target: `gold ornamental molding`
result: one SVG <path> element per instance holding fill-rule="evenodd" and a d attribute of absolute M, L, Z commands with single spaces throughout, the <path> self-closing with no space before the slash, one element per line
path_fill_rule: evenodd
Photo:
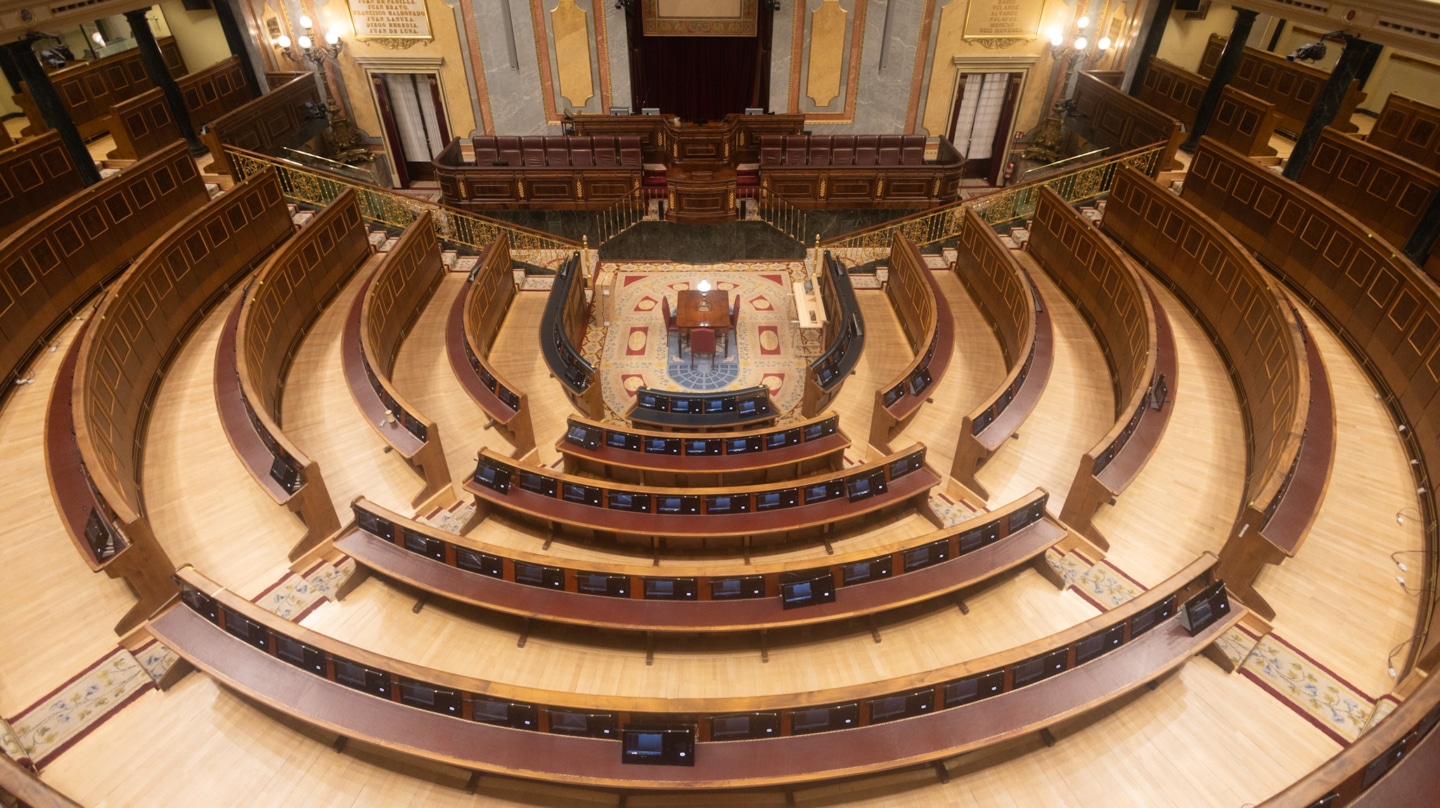
<path fill-rule="evenodd" d="M 825 0 L 811 15 L 809 46 L 809 63 L 806 83 L 808 96 L 817 107 L 827 107 L 840 92 L 842 67 L 844 60 L 844 44 L 847 27 L 848 14 L 837 0 Z"/>
<path fill-rule="evenodd" d="M 364 41 L 370 44 L 374 44 L 392 50 L 401 50 L 408 49 L 419 43 L 431 41 L 430 40 L 415 38 L 373 38 Z"/>
<path fill-rule="evenodd" d="M 590 34 L 589 17 L 577 4 L 575 0 L 558 0 L 557 5 L 549 12 L 554 43 L 553 51 L 557 70 L 560 94 L 575 108 L 583 109 L 594 94 L 594 85 L 591 64 Z"/>

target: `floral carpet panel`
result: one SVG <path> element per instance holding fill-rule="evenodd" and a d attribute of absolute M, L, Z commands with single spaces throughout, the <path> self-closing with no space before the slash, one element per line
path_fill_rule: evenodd
<path fill-rule="evenodd" d="M 803 393 L 805 367 L 797 325 L 793 321 L 792 283 L 805 277 L 803 261 L 728 263 L 703 266 L 665 263 L 623 263 L 607 266 L 603 278 L 611 282 L 611 318 L 608 329 L 593 323 L 586 340 L 586 353 L 598 359 L 604 399 L 612 420 L 618 420 L 632 407 L 635 391 L 643 386 L 667 390 L 711 392 L 765 385 L 784 421 L 796 417 Z M 723 339 L 714 356 L 692 356 L 680 346 L 679 336 L 667 333 L 661 301 L 667 298 L 674 312 L 679 294 L 703 278 L 741 303 L 737 329 Z"/>

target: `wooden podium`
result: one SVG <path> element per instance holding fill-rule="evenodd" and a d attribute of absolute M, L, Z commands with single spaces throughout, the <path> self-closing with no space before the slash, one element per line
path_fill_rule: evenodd
<path fill-rule="evenodd" d="M 736 187 L 736 170 L 726 163 L 702 163 L 698 164 L 673 164 L 668 171 L 668 202 L 667 221 L 689 223 L 712 223 L 732 221 L 738 219 L 735 199 Z"/>

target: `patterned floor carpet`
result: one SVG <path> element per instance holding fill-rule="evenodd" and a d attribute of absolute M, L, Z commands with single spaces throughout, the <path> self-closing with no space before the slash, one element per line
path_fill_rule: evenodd
<path fill-rule="evenodd" d="M 597 288 L 611 288 L 611 320 L 607 329 L 598 310 L 586 336 L 585 354 L 600 367 L 605 402 L 613 421 L 631 408 L 635 390 L 642 386 L 681 391 L 712 391 L 766 385 L 783 419 L 794 415 L 803 394 L 804 364 L 812 346 L 801 335 L 792 313 L 791 283 L 804 278 L 803 261 L 697 265 L 662 263 L 622 263 L 605 265 L 597 281 Z M 682 353 L 677 337 L 666 333 L 661 300 L 668 297 L 673 310 L 678 294 L 702 278 L 741 301 L 739 326 L 713 358 Z"/>

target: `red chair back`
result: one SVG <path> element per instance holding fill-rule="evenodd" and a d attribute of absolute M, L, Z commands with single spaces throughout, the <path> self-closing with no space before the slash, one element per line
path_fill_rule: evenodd
<path fill-rule="evenodd" d="M 689 335 L 689 344 L 692 367 L 695 354 L 705 354 L 711 356 L 712 366 L 717 343 L 715 329 L 706 327 L 690 328 Z"/>
<path fill-rule="evenodd" d="M 665 323 L 667 331 L 672 332 L 678 331 L 678 325 L 669 304 L 668 297 L 662 296 L 662 313 Z"/>

